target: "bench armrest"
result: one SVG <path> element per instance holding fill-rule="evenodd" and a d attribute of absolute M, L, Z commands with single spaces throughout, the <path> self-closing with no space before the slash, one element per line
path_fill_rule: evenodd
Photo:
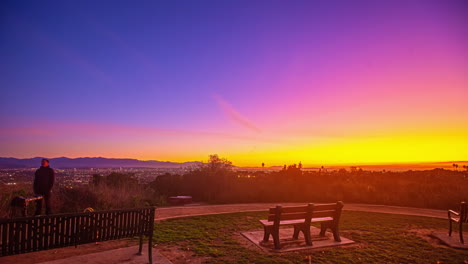
<path fill-rule="evenodd" d="M 453 215 L 459 216 L 460 214 L 459 213 L 452 210 L 448 210 L 449 216 L 451 214 L 455 214 Z"/>

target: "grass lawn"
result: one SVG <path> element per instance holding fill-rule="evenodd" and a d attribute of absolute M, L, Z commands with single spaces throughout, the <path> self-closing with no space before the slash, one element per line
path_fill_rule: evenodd
<path fill-rule="evenodd" d="M 187 251 L 188 256 L 201 258 L 208 263 L 309 263 L 309 255 L 312 263 L 444 263 L 451 264 L 460 263 L 464 264 L 468 263 L 468 250 L 457 250 L 430 243 L 427 234 L 434 230 L 446 230 L 448 224 L 446 220 L 433 218 L 375 213 L 344 211 L 342 216 L 341 229 L 342 235 L 357 242 L 357 246 L 351 247 L 303 251 L 291 253 L 266 253 L 254 247 L 249 247 L 239 237 L 240 232 L 262 228 L 257 220 L 266 218 L 266 212 L 223 214 L 183 218 L 164 221 L 155 225 L 155 243 L 162 245 Z"/>

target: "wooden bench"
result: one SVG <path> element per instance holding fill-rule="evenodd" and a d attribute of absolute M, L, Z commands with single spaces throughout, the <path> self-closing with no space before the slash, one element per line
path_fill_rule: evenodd
<path fill-rule="evenodd" d="M 152 263 L 152 244 L 155 207 L 142 208 L 103 211 L 53 215 L 0 220 L 0 257 L 4 256 L 71 246 L 75 246 L 88 243 L 140 236 L 139 255 L 142 251 L 143 236 L 149 237 L 148 246 L 149 263 Z"/>
<path fill-rule="evenodd" d="M 192 203 L 192 196 L 172 196 L 167 198 L 168 202 L 172 205 L 183 205 L 187 204 Z"/>
<path fill-rule="evenodd" d="M 22 216 L 25 217 L 27 216 L 27 211 L 28 205 L 32 202 L 43 199 L 43 195 L 36 195 L 32 196 L 18 196 L 13 198 L 10 204 L 10 217 L 15 217 L 17 213 L 17 209 L 20 208 L 22 213 Z"/>
<path fill-rule="evenodd" d="M 326 204 L 310 204 L 303 206 L 283 207 L 279 205 L 269 209 L 268 220 L 260 220 L 260 222 L 264 228 L 264 237 L 263 241 L 266 242 L 269 240 L 270 234 L 273 238 L 275 249 L 280 249 L 279 236 L 279 230 L 280 226 L 294 226 L 294 230 L 293 239 L 298 239 L 299 233 L 303 232 L 306 244 L 311 246 L 312 242 L 310 232 L 310 224 L 316 222 L 321 222 L 321 228 L 320 235 L 325 237 L 325 233 L 328 228 L 332 230 L 335 241 L 342 242 L 339 233 L 339 221 L 344 204 L 340 201 L 336 203 Z"/>
<path fill-rule="evenodd" d="M 460 208 L 460 212 L 457 212 L 452 210 L 448 210 L 449 228 L 449 236 L 451 236 L 452 232 L 452 222 L 459 223 L 459 229 L 460 241 L 463 245 L 464 243 L 462 225 L 464 223 L 468 223 L 468 206 L 465 202 L 461 202 Z"/>

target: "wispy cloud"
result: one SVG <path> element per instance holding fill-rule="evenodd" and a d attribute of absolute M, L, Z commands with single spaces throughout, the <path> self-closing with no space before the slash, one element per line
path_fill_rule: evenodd
<path fill-rule="evenodd" d="M 103 137 L 111 135 L 139 137 L 143 136 L 149 138 L 170 136 L 187 137 L 199 137 L 232 139 L 246 141 L 252 141 L 256 142 L 260 140 L 267 142 L 276 142 L 275 140 L 269 139 L 260 139 L 254 136 L 239 135 L 227 133 L 209 131 L 189 130 L 183 130 L 168 128 L 153 127 L 147 126 L 129 125 L 114 123 L 108 123 L 84 122 L 76 121 L 72 122 L 45 120 L 29 120 L 18 118 L 14 119 L 2 116 L 0 116 L 0 136 L 10 137 L 15 136 L 60 136 L 64 135 L 81 136 L 90 136 Z"/>
<path fill-rule="evenodd" d="M 260 133 L 262 132 L 257 126 L 246 117 L 239 113 L 234 107 L 218 94 L 214 94 L 213 97 L 216 102 L 225 115 L 233 122 L 239 125 L 255 132 Z"/>

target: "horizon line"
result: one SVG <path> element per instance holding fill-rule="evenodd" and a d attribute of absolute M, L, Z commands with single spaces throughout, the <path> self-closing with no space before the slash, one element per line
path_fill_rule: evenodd
<path fill-rule="evenodd" d="M 455 161 L 428 161 L 400 162 L 362 163 L 340 163 L 308 164 L 305 166 L 303 165 L 303 169 L 314 169 L 310 167 L 315 167 L 319 168 L 322 166 L 328 166 L 332 167 L 343 166 L 351 167 L 368 166 L 389 166 L 410 165 L 439 164 L 456 163 L 468 163 L 468 160 L 461 160 Z M 109 158 L 100 156 L 96 156 L 72 157 L 61 156 L 59 157 L 46 157 L 49 159 L 67 158 L 68 159 L 93 158 L 114 159 L 112 160 L 124 159 L 142 161 L 154 161 L 161 162 L 180 163 L 184 163 L 197 162 L 206 163 L 206 161 L 195 160 L 189 161 L 182 161 L 182 162 L 166 160 L 147 159 L 129 158 Z M 272 165 L 264 168 L 282 167 L 285 165 L 300 164 L 305 164 L 301 161 L 298 163 L 276 165 Z M 0 157 L 1 158 L 26 159 L 43 158 L 47 158 L 40 156 L 37 156 L 29 158 L 5 157 Z M 255 166 L 249 165 L 239 166 L 232 164 L 236 167 L 255 168 L 262 168 L 262 166 Z"/>

